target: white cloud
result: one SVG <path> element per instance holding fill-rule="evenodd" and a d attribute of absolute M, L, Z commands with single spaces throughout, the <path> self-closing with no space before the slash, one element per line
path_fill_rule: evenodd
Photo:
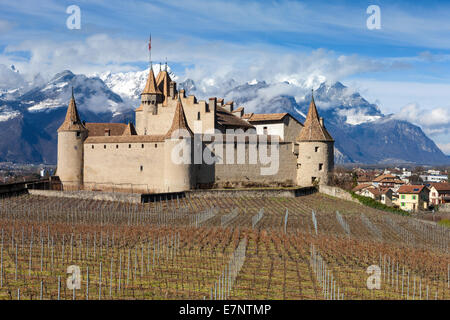
<path fill-rule="evenodd" d="M 26 83 L 24 79 L 20 73 L 15 72 L 9 67 L 5 65 L 1 64 L 0 65 L 0 91 L 5 90 L 9 90 L 18 88 L 22 87 L 27 84 Z"/>
<path fill-rule="evenodd" d="M 450 132 L 450 112 L 448 108 L 443 108 L 427 109 L 421 108 L 417 103 L 411 103 L 401 108 L 401 109 L 395 116 L 396 118 L 406 120 L 422 127 L 425 132 L 430 135 L 447 134 Z"/>
<path fill-rule="evenodd" d="M 210 86 L 213 81 L 217 87 L 232 78 L 241 83 L 256 79 L 263 79 L 270 82 L 288 81 L 299 86 L 316 87 L 325 80 L 335 81 L 351 75 L 367 72 L 385 71 L 396 67 L 394 63 L 365 58 L 355 55 L 338 55 L 332 51 L 321 49 L 305 52 L 290 52 L 272 45 L 258 44 L 250 46 L 243 44 L 235 44 L 218 41 L 213 42 L 194 39 L 183 39 L 172 41 L 157 38 L 152 40 L 154 50 L 153 55 L 155 61 L 162 61 L 166 56 L 169 61 L 188 66 L 185 71 L 187 76 L 193 79 L 200 86 Z M 34 41 L 28 40 L 16 45 L 7 46 L 4 54 L 0 56 L 0 63 L 16 65 L 29 74 L 44 73 L 48 77 L 65 69 L 69 69 L 76 73 L 136 71 L 135 64 L 148 61 L 146 40 L 122 39 L 98 33 L 83 40 L 60 42 L 50 40 Z M 30 51 L 32 58 L 28 61 L 20 57 L 15 57 L 14 52 Z"/>
<path fill-rule="evenodd" d="M 450 155 L 450 143 L 439 143 L 437 144 L 438 146 L 445 154 Z"/>

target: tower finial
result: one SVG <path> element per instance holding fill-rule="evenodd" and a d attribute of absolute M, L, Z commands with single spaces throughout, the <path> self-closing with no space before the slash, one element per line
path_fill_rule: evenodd
<path fill-rule="evenodd" d="M 149 58 L 150 66 L 152 69 L 152 65 L 151 52 L 151 34 L 150 32 L 148 47 L 149 53 Z"/>
<path fill-rule="evenodd" d="M 165 59 L 165 70 L 167 73 L 167 56 Z"/>
<path fill-rule="evenodd" d="M 72 97 L 74 100 L 74 89 L 72 85 Z"/>

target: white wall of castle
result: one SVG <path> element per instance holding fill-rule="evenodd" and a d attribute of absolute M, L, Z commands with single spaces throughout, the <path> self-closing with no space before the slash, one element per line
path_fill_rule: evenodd
<path fill-rule="evenodd" d="M 263 134 L 271 135 L 275 135 L 279 136 L 283 141 L 284 139 L 284 135 L 285 127 L 283 123 L 276 123 L 274 124 L 253 124 L 256 129 L 256 133 L 259 135 L 265 135 Z M 267 127 L 267 130 L 263 129 Z"/>

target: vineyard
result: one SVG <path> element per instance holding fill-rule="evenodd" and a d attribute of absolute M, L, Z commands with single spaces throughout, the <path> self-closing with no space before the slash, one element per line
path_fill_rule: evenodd
<path fill-rule="evenodd" d="M 166 198 L 151 203 L 141 204 L 24 195 L 0 199 L 1 258 L 0 265 L 0 299 L 26 300 L 53 299 L 67 300 L 128 299 L 258 299 L 396 299 L 413 300 L 450 299 L 450 229 L 428 222 L 380 211 L 317 193 L 295 198 L 204 197 Z M 380 279 L 371 283 L 373 275 Z"/>

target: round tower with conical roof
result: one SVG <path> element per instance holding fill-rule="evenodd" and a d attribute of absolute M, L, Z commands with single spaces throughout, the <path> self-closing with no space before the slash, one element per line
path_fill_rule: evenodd
<path fill-rule="evenodd" d="M 323 118 L 319 118 L 313 95 L 312 96 L 310 106 L 304 125 L 296 141 L 298 145 L 297 172 L 297 184 L 300 186 L 308 186 L 322 184 L 328 184 L 330 173 L 333 169 L 334 165 L 334 140 L 325 128 Z"/>
<path fill-rule="evenodd" d="M 64 121 L 58 130 L 57 162 L 57 174 L 63 185 L 63 189 L 66 190 L 80 189 L 83 184 L 83 167 L 84 163 L 83 158 L 83 143 L 89 133 L 81 121 L 78 113 L 74 96 L 73 89 L 71 98 Z"/>
<path fill-rule="evenodd" d="M 150 112 L 153 114 L 157 114 L 157 105 L 163 101 L 163 95 L 157 85 L 152 65 L 151 64 L 148 78 L 146 84 L 145 88 L 141 94 L 141 104 L 143 108 L 144 112 Z"/>
<path fill-rule="evenodd" d="M 177 192 L 189 190 L 195 185 L 194 179 L 195 175 L 194 170 L 195 167 L 193 161 L 193 133 L 188 125 L 180 97 L 179 96 L 173 119 L 172 125 L 165 136 L 164 149 L 164 188 L 166 192 Z"/>

